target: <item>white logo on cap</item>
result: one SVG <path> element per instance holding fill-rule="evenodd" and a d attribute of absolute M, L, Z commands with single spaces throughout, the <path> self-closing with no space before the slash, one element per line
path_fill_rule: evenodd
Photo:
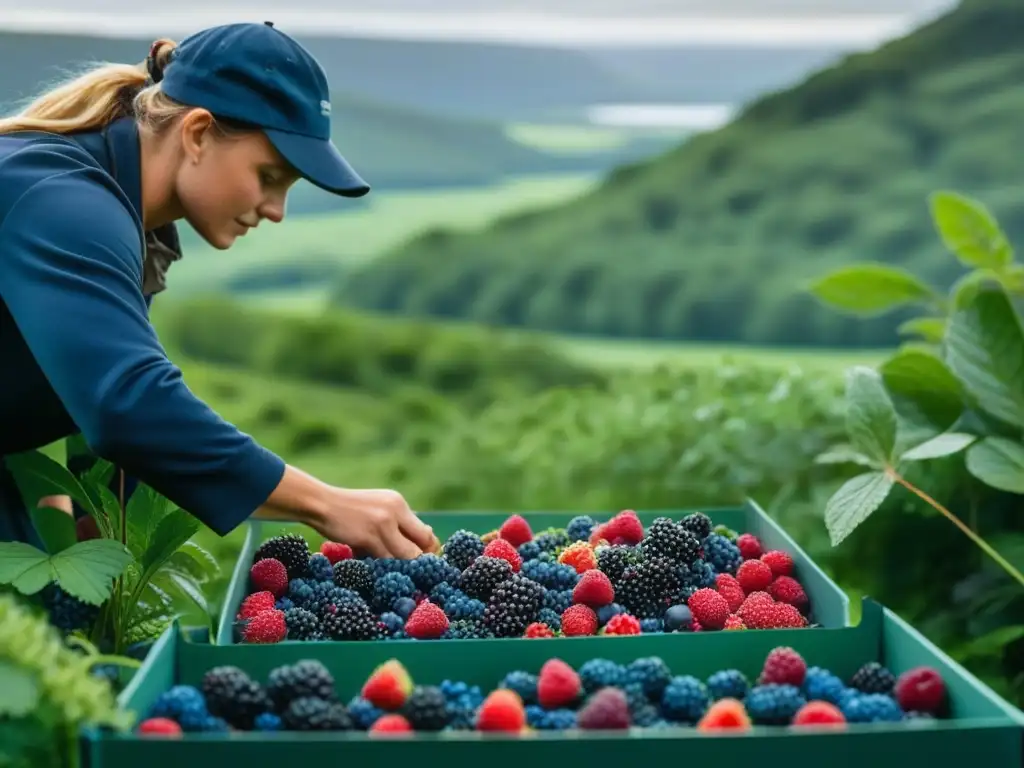
<path fill-rule="evenodd" d="M 331 103 L 326 100 L 321 100 L 320 103 L 321 114 L 324 116 L 330 116 L 331 112 Z"/>

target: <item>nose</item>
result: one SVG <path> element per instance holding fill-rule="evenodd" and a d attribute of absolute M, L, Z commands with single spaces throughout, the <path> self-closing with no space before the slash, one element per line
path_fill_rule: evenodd
<path fill-rule="evenodd" d="M 261 205 L 258 211 L 261 219 L 265 219 L 275 223 L 280 223 L 285 218 L 285 200 L 283 197 L 279 198 L 275 197 Z"/>

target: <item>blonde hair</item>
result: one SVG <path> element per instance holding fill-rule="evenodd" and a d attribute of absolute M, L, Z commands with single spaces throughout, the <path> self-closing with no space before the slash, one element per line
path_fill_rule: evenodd
<path fill-rule="evenodd" d="M 21 131 L 39 131 L 57 134 L 66 134 L 99 129 L 122 117 L 133 116 L 143 128 L 159 134 L 192 108 L 167 97 L 151 78 L 148 60 L 137 65 L 121 64 L 102 64 L 40 95 L 17 114 L 0 120 L 0 135 Z M 160 74 L 168 64 L 177 43 L 168 39 L 160 39 L 153 44 L 151 56 L 153 69 Z M 219 117 L 217 127 L 224 133 L 245 129 Z"/>

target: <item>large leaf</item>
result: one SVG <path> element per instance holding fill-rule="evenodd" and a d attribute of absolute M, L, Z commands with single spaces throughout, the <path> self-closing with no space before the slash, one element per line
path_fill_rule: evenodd
<path fill-rule="evenodd" d="M 18 488 L 25 506 L 29 509 L 34 509 L 42 497 L 49 495 L 67 495 L 89 512 L 92 508 L 92 501 L 76 477 L 58 462 L 39 451 L 29 451 L 5 456 L 5 462 Z"/>
<path fill-rule="evenodd" d="M 187 541 L 198 531 L 200 525 L 197 519 L 180 509 L 175 509 L 160 520 L 144 554 L 141 562 L 144 573 L 148 573 L 151 577 L 152 573 L 161 566 Z"/>
<path fill-rule="evenodd" d="M 930 317 L 918 317 L 905 321 L 898 326 L 897 331 L 902 335 L 916 335 L 929 342 L 937 343 L 941 341 L 945 332 L 946 318 Z"/>
<path fill-rule="evenodd" d="M 174 508 L 169 500 L 164 497 L 147 485 L 140 485 L 129 501 L 127 507 L 127 513 L 129 536 L 129 543 L 133 551 L 137 550 L 140 554 L 146 551 L 150 545 L 162 520 Z"/>
<path fill-rule="evenodd" d="M 882 505 L 895 482 L 888 473 L 877 471 L 859 475 L 844 483 L 826 504 L 825 521 L 832 545 L 836 546 L 846 538 L 877 509 Z"/>
<path fill-rule="evenodd" d="M 897 425 L 896 412 L 879 373 L 873 369 L 865 366 L 857 366 L 847 371 L 846 384 L 846 428 L 853 448 L 868 457 L 884 464 L 891 462 L 896 439 Z"/>
<path fill-rule="evenodd" d="M 131 553 L 119 542 L 109 539 L 94 539 L 78 543 L 73 547 L 51 558 L 51 565 L 55 578 L 60 584 L 63 590 L 87 603 L 98 605 L 108 598 L 111 592 L 113 580 L 123 572 L 132 561 Z"/>
<path fill-rule="evenodd" d="M 30 516 L 36 530 L 45 546 L 48 553 L 56 554 L 74 545 L 77 541 L 76 525 L 73 516 L 62 510 L 44 506 L 30 509 Z"/>
<path fill-rule="evenodd" d="M 933 352 L 918 348 L 903 348 L 885 361 L 879 368 L 886 389 L 889 393 L 898 413 L 911 421 L 920 422 L 938 432 L 944 431 L 953 425 L 964 410 L 964 394 L 962 386 L 944 362 Z"/>
<path fill-rule="evenodd" d="M 837 445 L 815 457 L 815 463 L 824 464 L 832 464 L 853 463 L 868 467 L 879 468 L 879 462 L 874 461 L 868 457 L 848 445 Z"/>
<path fill-rule="evenodd" d="M 1002 437 L 987 437 L 970 447 L 966 457 L 966 465 L 969 472 L 979 480 L 996 489 L 1013 493 L 1024 494 L 1024 444 Z"/>
<path fill-rule="evenodd" d="M 985 290 L 977 293 L 970 302 L 953 313 L 946 335 L 946 359 L 949 367 L 976 400 L 980 408 L 1011 425 L 1024 428 L 1024 331 L 1006 293 L 1001 290 Z"/>
<path fill-rule="evenodd" d="M 171 573 L 167 576 L 175 585 L 181 593 L 187 597 L 199 610 L 210 624 L 211 633 L 215 633 L 214 622 L 214 615 L 204 594 L 201 587 L 192 579 L 185 575 L 178 573 Z"/>
<path fill-rule="evenodd" d="M 939 458 L 951 455 L 963 450 L 976 440 L 976 436 L 964 433 L 948 432 L 937 436 L 906 451 L 899 457 L 903 460 L 913 461 Z"/>
<path fill-rule="evenodd" d="M 937 297 L 934 290 L 908 271 L 881 263 L 866 263 L 839 268 L 819 279 L 810 286 L 810 290 L 817 298 L 839 309 L 867 316 L 880 314 L 907 303 L 933 300 Z"/>
<path fill-rule="evenodd" d="M 1013 258 L 1013 250 L 995 218 L 979 202 L 950 191 L 940 191 L 930 195 L 930 204 L 933 220 L 945 246 L 964 264 L 973 267 L 999 269 L 1009 264 Z"/>
<path fill-rule="evenodd" d="M 40 695 L 40 689 L 37 678 L 33 671 L 18 667 L 5 660 L 0 660 L 0 717 L 9 717 L 18 718 L 26 716 L 36 708 Z"/>
<path fill-rule="evenodd" d="M 193 578 L 196 582 L 201 583 L 217 575 L 220 571 L 219 563 L 213 555 L 192 541 L 187 541 L 167 561 L 168 566 Z"/>
<path fill-rule="evenodd" d="M 46 553 L 24 542 L 0 542 L 0 584 L 10 584 L 23 594 L 31 595 L 39 591 L 52 580 L 50 560 Z"/>

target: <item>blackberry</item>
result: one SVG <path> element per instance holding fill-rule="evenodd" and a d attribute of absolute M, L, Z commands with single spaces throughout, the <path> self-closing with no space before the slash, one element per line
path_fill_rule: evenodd
<path fill-rule="evenodd" d="M 396 600 L 403 597 L 411 598 L 415 595 L 416 589 L 414 582 L 409 576 L 398 573 L 388 573 L 376 579 L 373 590 L 373 607 L 379 612 L 386 612 L 391 610 Z"/>
<path fill-rule="evenodd" d="M 461 586 L 463 591 L 471 597 L 482 600 L 488 600 L 497 586 L 511 577 L 513 573 L 511 564 L 503 559 L 491 557 L 479 557 L 462 574 Z"/>
<path fill-rule="evenodd" d="M 456 584 L 460 581 L 461 575 L 456 567 L 443 558 L 431 553 L 427 553 L 420 556 L 411 561 L 407 572 L 419 590 L 428 594 L 434 587 L 443 582 L 447 582 L 451 584 Z"/>
<path fill-rule="evenodd" d="M 466 596 L 462 590 L 452 586 L 447 582 L 442 582 L 434 587 L 430 592 L 428 596 L 432 602 L 444 608 L 448 599 L 457 596 Z"/>
<path fill-rule="evenodd" d="M 474 560 L 482 555 L 486 546 L 477 534 L 461 528 L 451 535 L 444 544 L 442 552 L 444 558 L 461 571 L 465 570 Z"/>
<path fill-rule="evenodd" d="M 288 611 L 297 607 L 293 601 L 289 597 L 285 596 L 277 599 L 275 603 L 275 609 L 286 613 Z"/>
<path fill-rule="evenodd" d="M 336 700 L 333 676 L 321 662 L 314 660 L 303 660 L 294 664 L 281 666 L 272 670 L 268 676 L 266 690 L 277 712 L 283 712 L 293 700 L 312 697 L 330 702 Z"/>
<path fill-rule="evenodd" d="M 666 720 L 678 722 L 696 723 L 704 714 L 710 703 L 708 691 L 705 685 L 695 677 L 689 676 L 678 676 L 672 678 L 664 690 L 661 699 L 662 712 Z"/>
<path fill-rule="evenodd" d="M 681 585 L 672 561 L 662 558 L 653 558 L 634 566 L 628 567 L 615 587 L 616 600 L 630 613 L 639 619 L 648 618 L 661 618 L 669 606 L 673 604 L 680 591 Z"/>
<path fill-rule="evenodd" d="M 675 565 L 691 565 L 699 556 L 701 547 L 700 540 L 680 524 L 674 522 L 668 518 L 661 517 L 652 522 L 640 546 L 643 554 L 649 559 L 662 558 L 669 561 Z"/>
<path fill-rule="evenodd" d="M 785 725 L 789 723 L 806 701 L 799 689 L 791 685 L 768 684 L 757 686 L 751 689 L 747 695 L 744 703 L 749 715 L 755 724 L 764 725 Z"/>
<path fill-rule="evenodd" d="M 583 689 L 588 693 L 592 693 L 604 687 L 621 687 L 625 685 L 627 680 L 627 669 L 622 665 L 607 659 L 598 658 L 589 660 L 579 667 L 578 673 Z"/>
<path fill-rule="evenodd" d="M 296 607 L 309 607 L 309 603 L 314 597 L 314 591 L 313 584 L 309 583 L 304 578 L 296 578 L 289 581 L 288 592 L 288 597 Z"/>
<path fill-rule="evenodd" d="M 876 693 L 868 694 L 862 693 L 844 700 L 841 710 L 849 723 L 897 722 L 904 719 L 904 714 L 897 702 L 891 696 Z"/>
<path fill-rule="evenodd" d="M 588 541 L 593 530 L 597 523 L 595 519 L 588 515 L 581 515 L 572 518 L 569 522 L 566 528 L 566 533 L 571 542 L 580 541 Z"/>
<path fill-rule="evenodd" d="M 828 671 L 818 667 L 812 667 L 807 670 L 802 688 L 807 700 L 822 700 L 837 706 L 841 704 L 846 687 L 840 678 Z"/>
<path fill-rule="evenodd" d="M 333 581 L 333 566 L 328 558 L 321 553 L 318 552 L 311 555 L 307 566 L 309 578 L 315 581 L 322 582 L 329 582 Z"/>
<path fill-rule="evenodd" d="M 725 537 L 718 534 L 712 533 L 705 539 L 703 544 L 705 553 L 704 560 L 719 573 L 726 573 L 734 575 L 744 560 L 738 547 Z"/>
<path fill-rule="evenodd" d="M 380 621 L 364 601 L 348 599 L 326 607 L 321 616 L 322 633 L 327 638 L 334 640 L 351 640 L 360 641 L 380 639 L 383 634 Z"/>
<path fill-rule="evenodd" d="M 542 553 L 540 546 L 534 541 L 531 540 L 520 545 L 517 551 L 524 563 L 538 558 Z"/>
<path fill-rule="evenodd" d="M 311 596 L 300 606 L 321 617 L 328 606 L 336 605 L 341 601 L 354 599 L 359 600 L 363 599 L 357 593 L 352 590 L 339 587 L 332 583 L 322 582 L 317 582 L 312 586 Z"/>
<path fill-rule="evenodd" d="M 571 543 L 568 535 L 564 529 L 548 529 L 536 536 L 534 540 L 542 552 L 548 552 L 553 553 L 558 549 L 566 547 Z"/>
<path fill-rule="evenodd" d="M 650 704 L 650 700 L 648 696 L 645 692 L 642 684 L 638 682 L 627 682 L 623 685 L 619 686 L 626 696 L 627 704 L 631 712 L 638 710 Z"/>
<path fill-rule="evenodd" d="M 311 641 L 321 639 L 321 633 L 320 622 L 316 615 L 308 610 L 301 608 L 293 608 L 285 612 L 285 619 L 287 630 L 287 640 Z"/>
<path fill-rule="evenodd" d="M 538 621 L 542 622 L 555 632 L 559 632 L 561 629 L 561 614 L 547 607 L 542 607 L 538 615 Z"/>
<path fill-rule="evenodd" d="M 648 697 L 659 698 L 672 677 L 671 671 L 665 661 L 658 656 L 637 658 L 627 666 L 626 675 L 627 682 L 640 684 Z"/>
<path fill-rule="evenodd" d="M 499 684 L 499 688 L 512 690 L 520 697 L 525 704 L 535 704 L 538 700 L 538 694 L 537 690 L 538 676 L 524 671 L 518 670 L 506 674 Z"/>
<path fill-rule="evenodd" d="M 640 621 L 641 627 L 641 632 L 644 634 L 651 634 L 662 633 L 664 630 L 664 623 L 662 619 L 654 618 L 645 618 Z"/>
<path fill-rule="evenodd" d="M 579 580 L 580 574 L 571 566 L 555 562 L 546 562 L 538 560 L 531 560 L 523 563 L 520 571 L 522 575 L 536 582 L 549 589 L 562 590 L 572 590 Z"/>
<path fill-rule="evenodd" d="M 688 515 L 681 520 L 680 524 L 691 533 L 701 542 L 712 532 L 712 522 L 708 516 L 700 512 L 696 512 Z"/>
<path fill-rule="evenodd" d="M 443 639 L 457 640 L 476 639 L 492 639 L 494 636 L 490 629 L 485 626 L 481 619 L 473 618 L 467 619 L 459 619 L 451 621 L 448 628 L 443 636 Z"/>
<path fill-rule="evenodd" d="M 435 686 L 415 686 L 402 707 L 402 713 L 416 731 L 440 731 L 444 729 L 449 720 L 447 701 L 444 694 L 440 688 Z"/>
<path fill-rule="evenodd" d="M 354 559 L 340 560 L 334 567 L 334 582 L 337 586 L 355 591 L 365 600 L 372 600 L 375 578 L 372 568 L 363 561 Z"/>
<path fill-rule="evenodd" d="M 744 674 L 735 668 L 714 673 L 707 681 L 707 687 L 712 698 L 716 701 L 725 698 L 734 698 L 742 701 L 749 690 L 749 683 Z"/>
<path fill-rule="evenodd" d="M 618 545 L 606 547 L 600 547 L 597 551 L 598 568 L 607 575 L 613 583 L 618 581 L 627 567 L 634 564 L 637 560 L 636 553 L 632 547 Z"/>
<path fill-rule="evenodd" d="M 660 720 L 660 713 L 657 707 L 651 704 L 646 704 L 637 707 L 636 709 L 631 709 L 631 716 L 632 724 L 641 728 L 653 728 Z"/>
<path fill-rule="evenodd" d="M 234 666 L 218 666 L 207 671 L 202 680 L 201 688 L 210 714 L 223 719 L 232 726 L 241 730 L 252 730 L 255 718 L 272 709 L 271 700 L 264 688 L 241 669 Z"/>
<path fill-rule="evenodd" d="M 358 695 L 350 700 L 347 706 L 348 714 L 352 721 L 355 728 L 364 731 L 369 729 L 385 712 L 374 705 L 370 701 Z"/>
<path fill-rule="evenodd" d="M 289 580 L 296 578 L 304 578 L 307 574 L 310 557 L 309 545 L 301 534 L 289 534 L 271 538 L 264 542 L 254 553 L 253 564 L 264 558 L 274 558 L 281 562 L 286 568 Z"/>
<path fill-rule="evenodd" d="M 100 608 L 89 604 L 67 593 L 57 583 L 53 582 L 43 588 L 41 595 L 44 607 L 49 615 L 50 624 L 65 633 L 88 629 L 98 617 Z"/>
<path fill-rule="evenodd" d="M 572 590 L 556 590 L 548 589 L 544 597 L 543 607 L 552 610 L 560 615 L 573 604 L 573 594 Z"/>
<path fill-rule="evenodd" d="M 314 697 L 301 697 L 291 701 L 282 715 L 282 723 L 287 730 L 296 731 L 343 731 L 352 730 L 353 723 L 345 708 L 341 703 L 329 701 Z"/>
<path fill-rule="evenodd" d="M 535 620 L 541 608 L 545 591 L 542 586 L 520 575 L 514 575 L 494 589 L 484 613 L 483 621 L 497 637 L 521 637 L 527 626 Z"/>
<path fill-rule="evenodd" d="M 868 662 L 859 669 L 850 680 L 850 687 L 868 694 L 881 694 L 892 695 L 896 683 L 896 679 L 892 672 L 877 662 Z"/>
<path fill-rule="evenodd" d="M 469 619 L 478 619 L 482 618 L 485 610 L 485 606 L 483 602 L 463 595 L 449 599 L 444 611 L 450 620 Z"/>

